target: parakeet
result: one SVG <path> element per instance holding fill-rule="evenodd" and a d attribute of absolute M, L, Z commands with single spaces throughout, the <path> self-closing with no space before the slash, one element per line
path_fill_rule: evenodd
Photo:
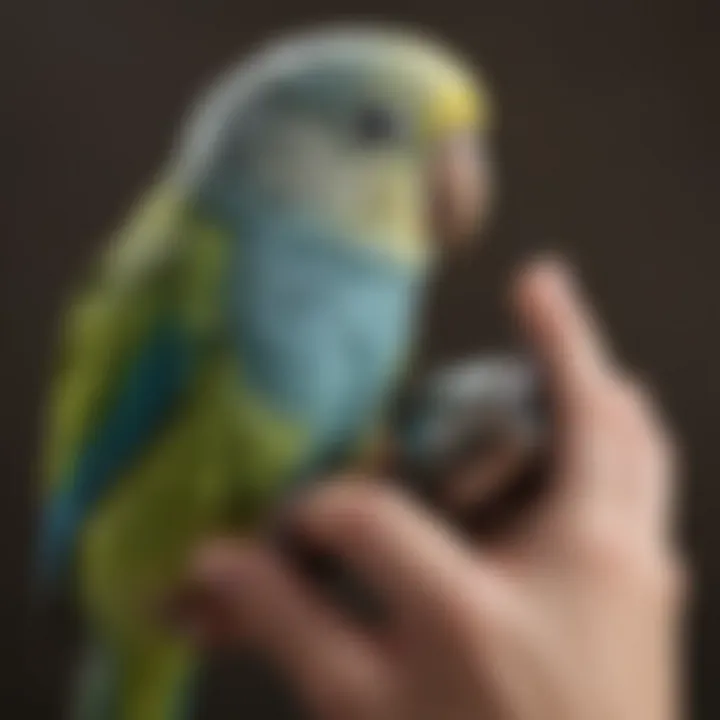
<path fill-rule="evenodd" d="M 192 689 L 199 662 L 190 647 L 157 621 L 156 612 L 178 579 L 192 547 L 208 534 L 251 530 L 273 505 L 310 481 L 359 457 L 381 424 L 385 408 L 411 348 L 423 291 L 438 254 L 438 229 L 452 231 L 478 222 L 490 183 L 484 141 L 489 115 L 487 92 L 475 72 L 445 48 L 418 35 L 373 28 L 329 28 L 274 42 L 221 76 L 191 114 L 169 162 L 100 257 L 92 278 L 63 321 L 60 362 L 53 388 L 48 426 L 45 495 L 39 543 L 39 582 L 44 591 L 70 583 L 78 596 L 88 635 L 87 672 L 76 716 L 88 720 L 163 720 L 192 716 Z"/>

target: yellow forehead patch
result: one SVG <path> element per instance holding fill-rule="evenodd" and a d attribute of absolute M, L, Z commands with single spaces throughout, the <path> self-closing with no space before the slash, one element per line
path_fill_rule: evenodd
<path fill-rule="evenodd" d="M 438 87 L 430 102 L 427 121 L 428 131 L 431 136 L 441 136 L 452 132 L 456 130 L 482 128 L 485 124 L 486 118 L 486 110 L 481 103 L 478 94 L 472 86 L 460 84 L 456 82 L 449 82 Z"/>
<path fill-rule="evenodd" d="M 427 99 L 425 122 L 428 134 L 432 137 L 464 129 L 486 129 L 490 122 L 490 101 L 488 92 L 481 75 L 453 54 L 430 43 L 415 41 L 397 49 L 397 62 L 407 67 L 419 80 Z"/>

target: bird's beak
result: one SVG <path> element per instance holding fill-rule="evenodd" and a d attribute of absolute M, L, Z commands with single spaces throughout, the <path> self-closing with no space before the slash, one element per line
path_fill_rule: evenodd
<path fill-rule="evenodd" d="M 491 165 L 485 140 L 474 133 L 460 131 L 443 139 L 435 149 L 431 160 L 430 181 L 430 207 L 435 236 L 444 247 L 456 247 L 466 244 L 481 228 L 490 208 L 493 183 Z"/>
<path fill-rule="evenodd" d="M 476 85 L 458 83 L 445 85 L 433 100 L 433 119 L 430 148 L 429 189 L 430 210 L 436 239 L 446 247 L 455 247 L 466 244 L 480 229 L 490 209 L 494 185 L 488 142 L 489 113 L 487 100 Z"/>

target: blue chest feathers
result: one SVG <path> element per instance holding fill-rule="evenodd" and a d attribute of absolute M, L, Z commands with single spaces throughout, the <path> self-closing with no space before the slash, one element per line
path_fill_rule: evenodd
<path fill-rule="evenodd" d="M 354 442 L 378 409 L 411 339 L 420 274 L 382 257 L 369 247 L 347 240 L 327 236 L 297 222 L 284 222 L 278 216 L 254 221 L 245 231 L 234 256 L 230 287 L 231 322 L 238 361 L 251 382 L 274 406 L 303 424 L 313 436 L 316 453 L 330 452 Z"/>

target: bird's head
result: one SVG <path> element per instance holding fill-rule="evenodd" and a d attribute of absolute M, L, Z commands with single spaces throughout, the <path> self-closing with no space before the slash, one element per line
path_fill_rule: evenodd
<path fill-rule="evenodd" d="M 327 29 L 277 41 L 226 74 L 211 91 L 192 120 L 180 153 L 180 169 L 186 180 L 223 213 L 242 214 L 249 204 L 268 203 L 278 212 L 287 207 L 298 216 L 312 217 L 375 246 L 388 254 L 400 257 L 428 258 L 439 247 L 454 245 L 473 236 L 488 209 L 492 183 L 487 137 L 489 108 L 485 87 L 476 73 L 443 47 L 421 36 L 378 29 Z"/>

